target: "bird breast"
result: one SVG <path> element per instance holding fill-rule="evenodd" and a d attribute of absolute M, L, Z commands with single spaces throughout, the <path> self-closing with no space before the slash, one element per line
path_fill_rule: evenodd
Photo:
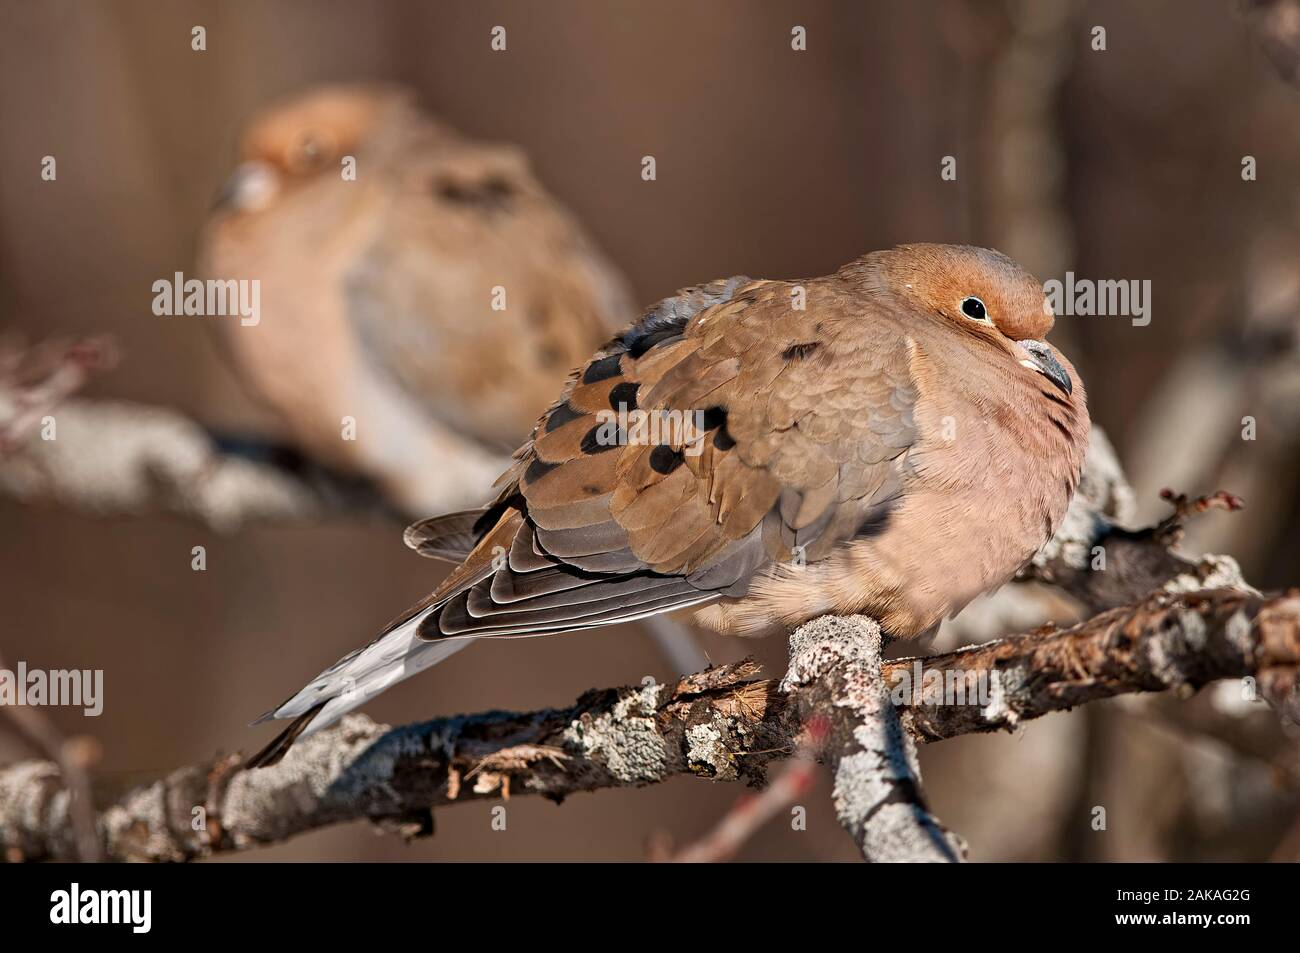
<path fill-rule="evenodd" d="M 918 439 L 899 462 L 904 476 L 899 494 L 868 535 L 850 540 L 822 561 L 796 570 L 782 566 L 755 580 L 742 600 L 705 609 L 706 624 L 739 635 L 761 635 L 781 626 L 794 626 L 823 614 L 865 614 L 878 619 L 889 634 L 905 639 L 923 634 L 978 595 L 1002 585 L 1051 538 L 1063 519 L 1081 470 L 1089 426 L 1082 386 L 1058 400 L 1052 383 L 1008 360 L 1008 367 L 964 368 L 962 378 L 914 349 L 913 375 L 919 394 L 914 410 Z"/>

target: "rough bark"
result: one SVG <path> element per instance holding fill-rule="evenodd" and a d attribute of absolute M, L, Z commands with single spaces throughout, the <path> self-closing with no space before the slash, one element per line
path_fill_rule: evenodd
<path fill-rule="evenodd" d="M 768 763 L 793 751 L 808 712 L 839 716 L 838 699 L 860 688 L 865 656 L 829 660 L 818 653 L 837 651 L 804 631 L 796 640 L 787 695 L 774 680 L 758 680 L 752 662 L 726 666 L 681 679 L 673 686 L 652 684 L 587 692 L 569 708 L 523 713 L 495 712 L 441 719 L 394 729 L 356 715 L 296 746 L 281 765 L 244 772 L 237 756 L 183 769 L 128 795 L 99 813 L 105 857 L 122 860 L 183 860 L 273 843 L 312 829 L 363 817 L 413 836 L 432 831 L 431 809 L 457 801 L 537 794 L 557 800 L 580 791 L 651 784 L 679 775 L 760 783 Z M 1139 604 L 1106 612 L 1064 631 L 1027 633 L 929 658 L 887 661 L 881 671 L 902 728 L 915 742 L 935 742 L 969 733 L 1012 729 L 1029 719 L 1126 692 L 1191 691 L 1215 679 L 1253 677 L 1260 694 L 1295 717 L 1300 713 L 1300 589 L 1270 599 L 1236 589 L 1188 593 L 1158 592 Z M 52 762 L 26 762 L 0 770 L 0 848 L 10 860 L 76 857 L 67 793 Z M 826 756 L 848 777 L 864 752 L 879 751 L 879 734 L 862 740 L 854 729 L 830 744 Z M 987 699 L 953 703 L 926 696 L 927 682 L 961 672 L 964 684 L 988 683 Z M 886 852 L 868 838 L 861 805 L 877 803 L 872 796 L 844 790 L 842 811 L 863 847 Z"/>
<path fill-rule="evenodd" d="M 800 724 L 818 718 L 826 723 L 828 736 L 824 751 L 834 779 L 832 795 L 837 817 L 867 860 L 878 862 L 957 862 L 965 858 L 966 844 L 946 829 L 930 811 L 921 792 L 919 767 L 913 742 L 904 729 L 897 710 L 891 703 L 887 680 L 882 678 L 880 625 L 872 619 L 824 617 L 798 628 L 790 638 L 790 663 L 780 689 L 794 700 L 794 711 Z"/>

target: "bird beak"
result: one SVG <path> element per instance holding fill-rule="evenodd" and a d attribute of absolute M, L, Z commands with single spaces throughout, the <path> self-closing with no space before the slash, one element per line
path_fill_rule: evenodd
<path fill-rule="evenodd" d="M 216 195 L 212 210 L 256 211 L 267 206 L 279 191 L 279 182 L 277 174 L 272 166 L 265 162 L 253 160 L 242 163 L 237 167 Z"/>
<path fill-rule="evenodd" d="M 1028 356 L 1020 361 L 1021 365 L 1042 374 L 1050 380 L 1067 395 L 1072 393 L 1072 382 L 1067 372 L 1057 359 L 1049 345 L 1038 340 L 1026 340 L 1018 342 L 1020 347 Z"/>

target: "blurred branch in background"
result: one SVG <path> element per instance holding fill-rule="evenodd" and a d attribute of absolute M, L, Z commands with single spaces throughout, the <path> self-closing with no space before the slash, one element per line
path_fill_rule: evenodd
<path fill-rule="evenodd" d="M 1275 544 L 1274 536 L 1285 519 L 1289 500 L 1268 490 L 1295 477 L 1300 437 L 1300 279 L 1294 267 L 1300 244 L 1294 235 L 1263 230 L 1251 238 L 1240 324 L 1218 338 L 1187 348 L 1153 391 L 1137 419 L 1129 470 L 1135 487 L 1143 492 L 1162 483 L 1186 485 L 1192 480 L 1230 485 L 1253 503 L 1242 519 L 1199 529 L 1195 543 L 1211 550 L 1231 549 L 1241 560 L 1253 562 Z"/>
<path fill-rule="evenodd" d="M 975 218 L 987 232 L 989 243 L 1024 264 L 1030 272 L 1045 278 L 1064 273 L 1076 256 L 1074 226 L 1065 203 L 1068 165 L 1059 104 L 1062 88 L 1074 69 L 1080 8 L 1073 0 L 1045 0 L 1035 3 L 973 4 L 964 9 L 966 18 L 987 18 L 999 11 L 1006 19 L 1000 42 L 991 42 L 978 58 L 990 71 L 983 120 L 990 130 L 984 193 L 974 197 L 983 213 Z M 1073 331 L 1065 321 L 1056 327 L 1057 343 L 1068 353 L 1075 353 Z"/>
<path fill-rule="evenodd" d="M 111 341 L 104 337 L 71 342 L 53 339 L 33 348 L 23 347 L 12 335 L 0 340 L 0 455 L 9 455 L 41 429 L 48 414 L 70 394 L 81 388 L 93 371 L 111 368 L 117 363 L 118 355 Z"/>
<path fill-rule="evenodd" d="M 54 341 L 29 350 L 11 343 L 0 349 L 0 491 L 25 503 L 41 500 L 92 513 L 140 515 L 160 511 L 191 518 L 223 532 L 251 522 L 312 520 L 333 514 L 378 514 L 392 511 L 367 483 L 335 475 L 287 451 L 269 452 L 263 447 L 228 450 L 201 425 L 172 410 L 131 403 L 70 398 L 93 370 L 112 366 L 116 356 L 106 341 L 93 340 L 66 345 Z M 441 474 L 449 510 L 480 500 L 483 491 L 480 466 L 463 471 L 449 464 Z M 447 435 L 447 460 L 480 459 L 485 455 L 477 447 L 463 448 L 454 436 Z"/>

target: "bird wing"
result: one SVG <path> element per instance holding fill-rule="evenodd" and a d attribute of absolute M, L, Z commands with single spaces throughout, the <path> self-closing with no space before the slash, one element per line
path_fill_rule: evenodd
<path fill-rule="evenodd" d="M 694 288 L 661 303 L 573 375 L 560 400 L 547 411 L 507 477 L 497 503 L 480 517 L 476 530 L 485 535 L 462 564 L 419 609 L 440 606 L 420 623 L 421 638 L 532 634 L 603 625 L 745 592 L 754 573 L 774 563 L 817 559 L 870 526 L 898 495 L 916 430 L 906 342 L 887 315 L 874 320 L 832 285 L 821 285 L 805 311 L 793 307 L 795 285 L 738 278 Z"/>
<path fill-rule="evenodd" d="M 500 482 L 500 495 L 468 526 L 468 512 L 424 521 L 407 532 L 408 544 L 441 559 L 474 546 L 439 587 L 388 625 L 378 639 L 336 663 L 263 718 L 295 719 L 253 762 L 274 764 L 293 741 L 323 728 L 393 684 L 435 664 L 475 638 L 528 636 L 606 625 L 743 594 L 756 574 L 775 564 L 823 559 L 841 542 L 875 532 L 901 490 L 916 432 L 908 341 L 887 311 L 868 312 L 827 279 L 802 287 L 737 278 L 692 288 L 663 301 L 575 372 Z M 625 424 L 687 413 L 699 431 L 670 426 L 609 441 L 609 412 L 623 408 Z M 806 293 L 806 311 L 793 304 Z"/>
<path fill-rule="evenodd" d="M 392 167 L 380 170 L 389 200 L 374 239 L 344 281 L 348 317 L 369 359 L 439 420 L 476 438 L 513 447 L 529 431 L 538 407 L 550 400 L 568 372 L 633 315 L 621 278 L 588 241 L 581 228 L 535 180 L 519 150 L 456 139 L 439 139 L 406 153 Z"/>

